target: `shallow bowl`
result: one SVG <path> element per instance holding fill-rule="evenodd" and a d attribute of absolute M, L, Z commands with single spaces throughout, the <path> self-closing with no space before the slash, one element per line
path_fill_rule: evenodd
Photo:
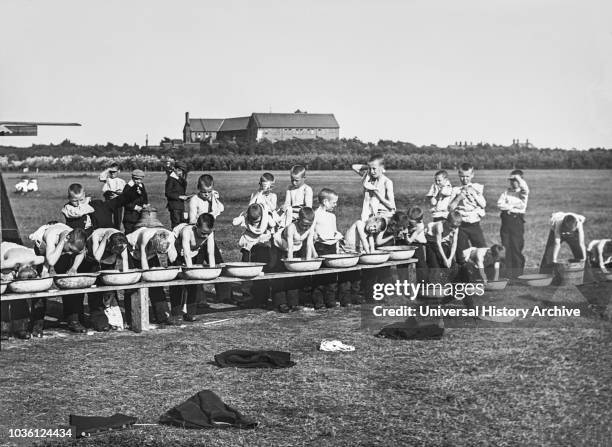
<path fill-rule="evenodd" d="M 285 266 L 286 270 L 293 272 L 303 272 L 316 271 L 321 267 L 323 260 L 322 258 L 307 259 L 303 258 L 286 258 L 288 259 L 281 259 Z"/>
<path fill-rule="evenodd" d="M 530 286 L 539 287 L 549 286 L 552 282 L 554 276 L 547 274 L 528 274 L 526 275 L 522 275 L 517 278 Z"/>
<path fill-rule="evenodd" d="M 389 260 L 390 254 L 389 252 L 376 252 L 372 253 L 362 254 L 359 259 L 359 264 L 372 265 L 381 264 L 386 262 Z"/>
<path fill-rule="evenodd" d="M 332 268 L 344 268 L 356 266 L 359 261 L 359 254 L 352 254 L 346 253 L 344 254 L 334 254 L 322 255 L 324 266 Z"/>
<path fill-rule="evenodd" d="M 53 283 L 53 277 L 48 277 L 44 278 L 23 279 L 11 281 L 8 285 L 8 289 L 15 293 L 29 293 L 46 291 L 50 289 Z"/>
<path fill-rule="evenodd" d="M 489 291 L 493 291 L 504 290 L 506 287 L 508 283 L 508 279 L 503 279 L 488 281 L 486 285 L 485 283 L 484 289 Z"/>
<path fill-rule="evenodd" d="M 247 262 L 234 262 L 230 263 L 225 263 L 225 271 L 228 276 L 245 279 L 250 279 L 259 276 L 263 269 L 266 264 L 265 263 Z"/>
<path fill-rule="evenodd" d="M 605 277 L 607 281 L 612 281 L 612 273 L 608 273 L 610 274 L 605 274 Z"/>
<path fill-rule="evenodd" d="M 217 278 L 221 274 L 224 264 L 221 264 L 214 267 L 207 266 L 203 265 L 194 265 L 191 267 L 182 267 L 182 275 L 185 279 L 200 280 L 211 280 Z"/>
<path fill-rule="evenodd" d="M 92 286 L 96 281 L 98 274 L 96 273 L 82 273 L 78 274 L 70 275 L 66 274 L 56 275 L 52 278 L 57 288 L 62 289 L 70 289 L 87 288 Z"/>
<path fill-rule="evenodd" d="M 389 252 L 390 254 L 389 260 L 394 261 L 407 260 L 413 257 L 417 247 L 413 246 L 391 246 L 387 247 L 382 247 L 378 250 L 385 252 Z"/>
<path fill-rule="evenodd" d="M 153 282 L 171 281 L 175 279 L 181 271 L 181 267 L 170 267 L 166 268 L 160 267 L 155 267 L 148 270 L 142 271 L 142 281 Z"/>
<path fill-rule="evenodd" d="M 130 270 L 126 271 L 112 270 L 107 270 L 100 272 L 100 279 L 104 285 L 128 285 L 136 283 L 140 281 L 142 274 L 142 270 Z"/>

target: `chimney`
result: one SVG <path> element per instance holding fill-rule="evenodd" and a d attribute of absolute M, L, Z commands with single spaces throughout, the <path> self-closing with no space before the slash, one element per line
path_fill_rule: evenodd
<path fill-rule="evenodd" d="M 189 112 L 185 112 L 185 124 L 189 124 Z"/>

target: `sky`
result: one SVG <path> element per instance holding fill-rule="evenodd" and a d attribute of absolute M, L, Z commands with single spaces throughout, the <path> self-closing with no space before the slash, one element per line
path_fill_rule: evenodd
<path fill-rule="evenodd" d="M 438 0 L 356 0 L 158 1 L 0 0 L 0 120 L 81 122 L 83 127 L 39 128 L 38 137 L 0 137 L 0 145 L 28 146 L 33 143 L 59 143 L 65 138 L 80 144 L 144 144 L 147 133 L 151 144 L 157 144 L 163 137 L 180 138 L 186 110 L 196 118 L 217 118 L 249 115 L 253 112 L 292 112 L 299 109 L 314 113 L 334 113 L 340 125 L 340 136 L 374 142 L 385 139 L 443 146 L 460 141 L 510 144 L 513 139 L 528 140 L 537 146 L 569 148 L 612 147 L 612 3 L 608 0 Z"/>

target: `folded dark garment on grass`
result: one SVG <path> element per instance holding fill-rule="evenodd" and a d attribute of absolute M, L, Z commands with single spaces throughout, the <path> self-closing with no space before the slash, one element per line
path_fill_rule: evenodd
<path fill-rule="evenodd" d="M 118 413 L 109 417 L 95 416 L 87 416 L 69 415 L 69 425 L 73 427 L 77 438 L 86 437 L 98 433 L 114 430 L 125 429 L 136 423 L 138 418 Z"/>
<path fill-rule="evenodd" d="M 159 424 L 173 425 L 184 428 L 197 429 L 219 428 L 232 427 L 247 429 L 255 428 L 257 423 L 234 409 L 228 406 L 213 392 L 209 390 L 204 390 L 191 397 L 186 401 L 176 406 L 169 410 L 160 417 Z"/>
<path fill-rule="evenodd" d="M 392 339 L 415 340 L 440 339 L 444 333 L 444 328 L 442 320 L 438 322 L 428 321 L 423 321 L 421 322 L 413 318 L 410 318 L 403 322 L 395 323 L 385 326 L 381 330 L 376 336 Z"/>
<path fill-rule="evenodd" d="M 279 351 L 260 351 L 238 350 L 230 350 L 214 356 L 215 362 L 218 366 L 223 367 L 252 368 L 285 368 L 294 366 L 296 363 L 290 360 L 290 353 Z"/>

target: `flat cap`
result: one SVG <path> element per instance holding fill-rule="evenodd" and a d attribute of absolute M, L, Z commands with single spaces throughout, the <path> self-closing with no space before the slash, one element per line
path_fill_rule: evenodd
<path fill-rule="evenodd" d="M 143 178 L 145 175 L 144 171 L 143 171 L 139 169 L 134 169 L 131 174 L 133 178 L 134 177 Z"/>

